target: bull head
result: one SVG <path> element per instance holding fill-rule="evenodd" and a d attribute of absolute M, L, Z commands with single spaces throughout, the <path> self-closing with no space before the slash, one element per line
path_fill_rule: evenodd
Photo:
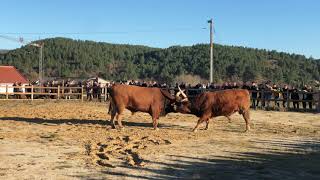
<path fill-rule="evenodd" d="M 175 99 L 176 99 L 175 103 L 173 105 L 174 112 L 187 113 L 191 113 L 190 107 L 191 109 L 191 103 L 188 98 L 186 94 L 179 88 L 181 87 L 178 87 L 179 92 L 177 92 Z"/>
<path fill-rule="evenodd" d="M 175 97 L 170 94 L 168 90 L 166 90 L 160 89 L 161 93 L 168 99 L 170 100 L 170 103 L 166 104 L 165 107 L 165 113 L 176 112 L 183 103 L 185 103 L 189 102 L 187 95 L 178 87 L 179 91 L 176 93 Z"/>

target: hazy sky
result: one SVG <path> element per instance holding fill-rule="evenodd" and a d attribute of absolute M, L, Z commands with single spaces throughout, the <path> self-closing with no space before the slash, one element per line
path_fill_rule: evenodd
<path fill-rule="evenodd" d="M 80 39 L 117 43 L 146 45 L 154 47 L 168 47 L 174 45 L 190 45 L 200 43 L 209 43 L 209 32 L 207 20 L 212 17 L 214 21 L 215 31 L 214 41 L 219 44 L 253 47 L 302 54 L 316 58 L 320 58 L 320 1 L 314 0 L 195 0 L 85 0 L 0 0 L 0 15 L 1 19 L 0 34 L 16 38 L 23 37 L 29 40 L 59 36 Z M 0 38 L 0 49 L 13 49 L 21 46 L 19 43 Z"/>

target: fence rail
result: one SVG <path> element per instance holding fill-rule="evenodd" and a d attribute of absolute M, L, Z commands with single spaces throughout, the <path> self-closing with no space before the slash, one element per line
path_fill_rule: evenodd
<path fill-rule="evenodd" d="M 5 88 L 5 92 L 0 92 L 0 97 L 2 94 L 5 98 L 0 98 L 0 100 L 34 100 L 49 97 L 53 99 L 78 99 L 84 102 L 84 98 L 87 97 L 86 87 L 81 87 L 72 87 L 60 86 L 54 87 L 32 86 L 5 86 L 0 86 L 0 90 Z M 261 108 L 265 103 L 268 107 L 270 104 L 270 102 L 274 102 L 274 106 L 278 106 L 279 108 L 281 101 L 283 107 L 288 110 L 288 109 L 292 109 L 290 104 L 295 105 L 294 103 L 298 103 L 298 106 L 301 102 L 305 107 L 307 102 L 312 104 L 312 109 L 320 113 L 320 91 L 314 92 L 297 91 L 299 99 L 292 99 L 292 92 L 270 91 L 260 90 L 262 91 L 257 91 L 249 90 L 251 95 L 251 100 L 260 103 L 260 106 L 256 106 Z M 195 97 L 198 93 L 209 91 L 219 91 L 214 89 L 187 89 L 186 94 L 191 98 Z M 106 102 L 109 96 L 106 88 L 107 87 L 103 88 L 99 97 L 102 97 Z M 174 88 L 169 88 L 173 95 L 178 90 Z M 301 98 L 303 97 L 312 94 L 312 99 Z M 273 93 L 279 93 L 280 97 L 275 97 Z M 9 89 L 14 90 L 9 93 Z M 252 93 L 255 93 L 255 96 L 252 96 Z M 24 92 L 20 91 L 24 88 Z"/>
<path fill-rule="evenodd" d="M 75 96 L 79 97 L 76 99 L 81 99 L 81 101 L 83 101 L 84 91 L 84 87 L 69 87 L 61 86 L 53 87 L 33 86 L 10 86 L 6 85 L 8 86 L 0 86 L 0 90 L 5 88 L 5 92 L 0 92 L 0 95 L 4 95 L 6 97 L 5 98 L 1 100 L 8 100 L 27 99 L 33 100 L 37 99 L 41 99 L 41 97 L 47 96 L 51 96 L 51 98 L 56 99 L 67 98 L 71 99 L 71 96 Z M 13 90 L 11 91 L 13 92 L 9 92 L 9 89 Z M 34 97 L 37 96 L 39 97 Z"/>

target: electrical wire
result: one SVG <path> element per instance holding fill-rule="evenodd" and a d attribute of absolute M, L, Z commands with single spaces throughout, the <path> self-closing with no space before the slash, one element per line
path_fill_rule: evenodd
<path fill-rule="evenodd" d="M 152 29 L 145 29 L 129 31 L 97 31 L 79 32 L 0 32 L 0 34 L 9 35 L 90 35 L 109 34 L 121 34 L 140 33 L 152 33 L 171 32 L 178 32 L 187 31 L 202 30 L 207 28 L 200 28 L 184 27 L 180 27 L 182 28 L 163 29 L 154 30 Z"/>

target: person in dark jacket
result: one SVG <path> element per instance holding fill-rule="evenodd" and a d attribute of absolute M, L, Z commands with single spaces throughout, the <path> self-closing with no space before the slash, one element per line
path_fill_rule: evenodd
<path fill-rule="evenodd" d="M 294 109 L 299 109 L 299 102 L 298 102 L 300 98 L 299 97 L 298 89 L 294 87 L 293 86 L 291 94 L 291 98 L 293 101 L 293 105 Z"/>
<path fill-rule="evenodd" d="M 258 106 L 259 102 L 261 102 L 261 107 L 264 107 L 265 105 L 264 97 L 263 93 L 265 89 L 266 88 L 262 85 L 264 84 L 259 84 L 258 86 L 259 92 L 258 93 L 258 97 L 256 106 Z"/>
<path fill-rule="evenodd" d="M 282 93 L 283 101 L 282 105 L 284 109 L 285 108 L 287 103 L 287 101 L 289 94 L 289 90 L 288 85 L 284 85 L 284 86 L 281 91 Z"/>
<path fill-rule="evenodd" d="M 259 89 L 256 83 L 257 82 L 252 82 L 252 84 L 250 88 L 251 92 L 252 102 L 252 106 L 255 110 L 256 109 L 257 103 L 257 92 Z"/>
<path fill-rule="evenodd" d="M 265 84 L 264 99 L 266 103 L 267 108 L 269 108 L 270 104 L 270 101 L 272 97 L 272 89 L 273 91 L 271 84 L 270 85 L 271 81 L 267 81 Z"/>
<path fill-rule="evenodd" d="M 303 89 L 302 89 L 304 93 L 303 96 L 303 100 L 308 101 L 310 102 L 302 102 L 304 110 L 306 110 L 307 106 L 307 104 L 309 105 L 309 109 L 312 109 L 312 99 L 313 101 L 312 87 L 310 86 L 305 85 Z"/>

